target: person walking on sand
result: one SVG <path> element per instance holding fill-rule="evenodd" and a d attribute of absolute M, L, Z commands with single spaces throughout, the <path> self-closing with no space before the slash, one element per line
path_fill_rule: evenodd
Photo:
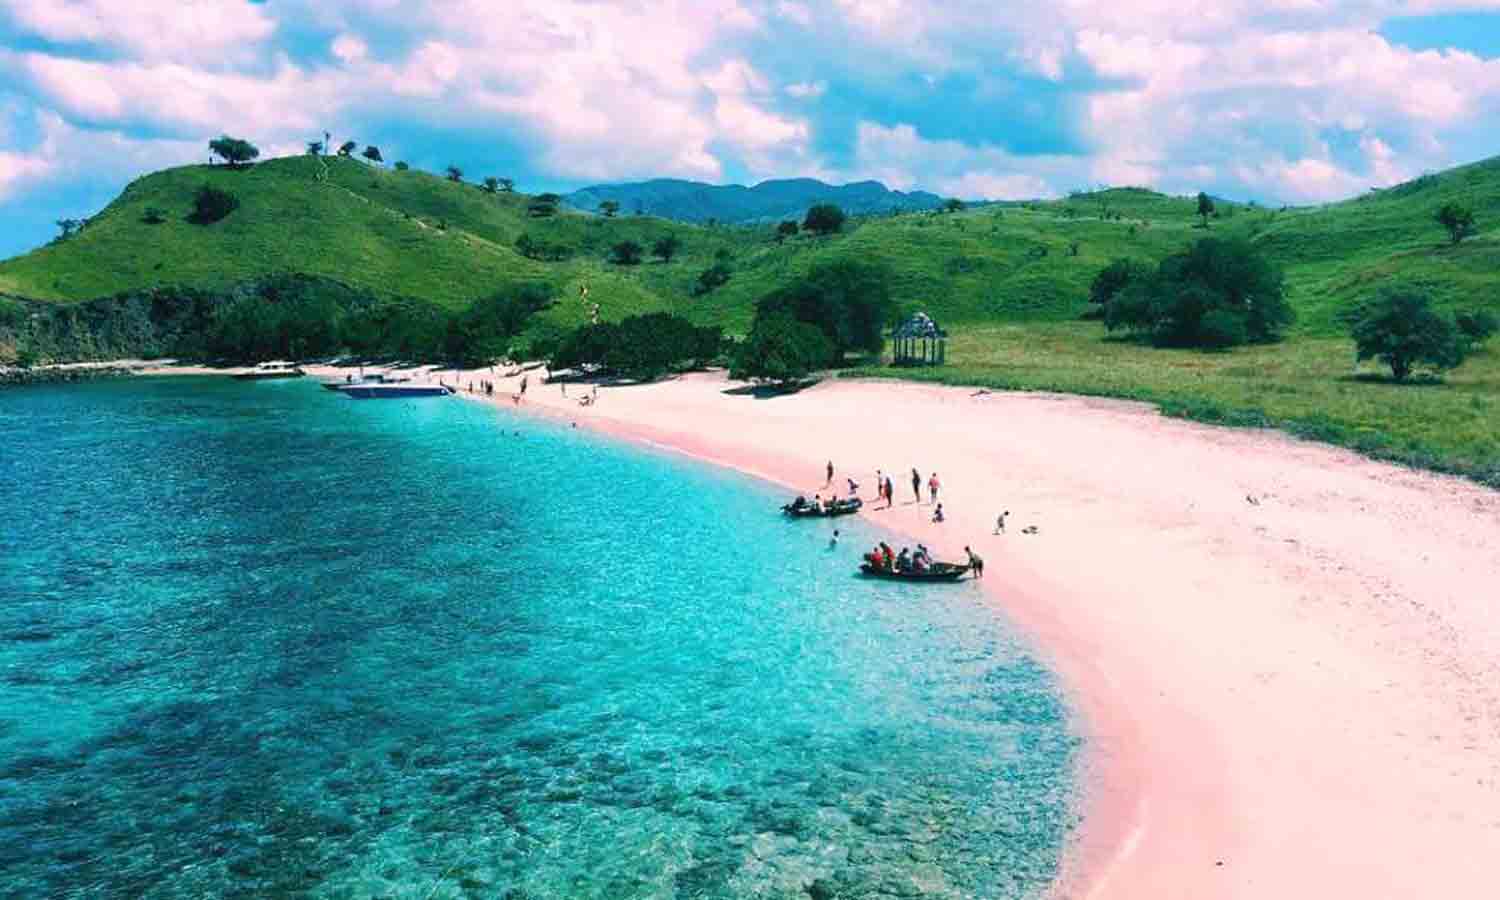
<path fill-rule="evenodd" d="M 825 487 L 831 486 L 835 470 L 831 459 L 826 466 L 826 476 Z"/>
<path fill-rule="evenodd" d="M 888 474 L 884 481 L 884 491 L 887 510 L 893 506 L 893 482 Z"/>
<path fill-rule="evenodd" d="M 520 396 L 524 398 L 528 387 L 529 379 L 529 375 L 523 375 L 520 384 Z"/>
<path fill-rule="evenodd" d="M 964 549 L 967 555 L 970 567 L 976 579 L 983 579 L 983 574 L 984 564 L 983 559 L 976 554 L 968 545 Z"/>
<path fill-rule="evenodd" d="M 1003 535 L 1005 531 L 1006 520 L 1009 514 L 1009 510 L 1005 510 L 997 517 L 996 524 L 995 535 Z"/>
<path fill-rule="evenodd" d="M 930 502 L 936 503 L 940 486 L 938 475 L 934 472 L 929 478 L 928 485 L 930 497 Z"/>
<path fill-rule="evenodd" d="M 914 502 L 919 505 L 920 503 L 921 477 L 915 466 L 911 471 L 911 482 L 914 495 Z"/>

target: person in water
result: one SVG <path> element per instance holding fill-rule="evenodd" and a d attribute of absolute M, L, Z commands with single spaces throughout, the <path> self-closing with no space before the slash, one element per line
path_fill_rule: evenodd
<path fill-rule="evenodd" d="M 839 529 L 835 529 L 833 532 L 828 544 L 828 549 L 834 549 L 838 546 L 840 535 Z"/>
<path fill-rule="evenodd" d="M 974 574 L 975 578 L 982 579 L 983 575 L 984 564 L 983 559 L 976 554 L 969 546 L 965 546 L 965 551 L 968 557 L 969 564 Z"/>

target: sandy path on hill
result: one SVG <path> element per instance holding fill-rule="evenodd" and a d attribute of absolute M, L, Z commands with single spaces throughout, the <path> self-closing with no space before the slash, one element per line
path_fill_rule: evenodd
<path fill-rule="evenodd" d="M 533 371 L 526 406 L 761 476 L 807 493 L 823 490 L 825 462 L 856 478 L 869 501 L 877 467 L 894 474 L 896 507 L 864 513 L 872 522 L 956 557 L 969 542 L 987 559 L 985 593 L 1030 634 L 1071 692 L 1090 746 L 1083 828 L 1067 861 L 1058 896 L 1143 898 L 1458 898 L 1494 896 L 1500 828 L 1500 494 L 1468 483 L 1367 461 L 1351 453 L 1266 432 L 1219 429 L 1164 418 L 1143 405 L 1038 394 L 991 394 L 903 383 L 833 382 L 774 400 L 729 394 L 720 375 L 696 375 L 651 386 L 603 388 L 597 406 L 584 408 Z M 912 466 L 940 475 L 947 522 L 933 525 L 929 503 L 910 504 Z M 509 405 L 517 379 L 500 379 L 495 400 Z M 993 536 L 995 515 L 1010 509 L 1007 535 Z"/>

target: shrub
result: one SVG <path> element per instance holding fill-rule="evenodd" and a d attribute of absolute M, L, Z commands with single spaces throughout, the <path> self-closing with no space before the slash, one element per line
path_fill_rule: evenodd
<path fill-rule="evenodd" d="M 834 349 L 822 331 L 810 324 L 798 321 L 785 314 L 758 316 L 747 338 L 735 349 L 729 377 L 786 384 L 804 379 L 813 372 L 829 364 L 834 356 Z"/>
<path fill-rule="evenodd" d="M 643 249 L 639 243 L 631 240 L 625 240 L 612 245 L 609 258 L 610 262 L 620 265 L 636 265 L 641 262 Z"/>
<path fill-rule="evenodd" d="M 725 263 L 717 262 L 701 272 L 693 288 L 694 295 L 700 296 L 711 292 L 728 283 L 732 275 L 732 271 Z"/>
<path fill-rule="evenodd" d="M 793 220 L 786 220 L 779 223 L 776 230 L 776 239 L 778 243 L 782 242 L 789 237 L 795 237 L 799 232 L 799 227 L 797 222 Z"/>
<path fill-rule="evenodd" d="M 894 313 L 894 305 L 890 297 L 890 273 L 881 266 L 854 260 L 842 260 L 815 267 L 799 280 L 760 299 L 756 305 L 756 320 L 784 316 L 811 325 L 821 331 L 837 355 L 853 350 L 878 354 L 883 348 L 886 322 Z"/>
<path fill-rule="evenodd" d="M 1223 347 L 1245 342 L 1260 343 L 1278 341 L 1295 316 L 1287 300 L 1281 273 L 1245 241 L 1205 238 L 1186 251 L 1168 257 L 1149 275 L 1130 277 L 1105 306 L 1105 324 L 1109 330 L 1123 329 L 1150 337 L 1157 345 L 1188 347 Z M 1230 324 L 1229 318 L 1239 319 L 1239 324 Z M 1220 313 L 1209 319 L 1209 312 Z"/>
<path fill-rule="evenodd" d="M 1455 323 L 1461 335 L 1472 345 L 1476 346 L 1485 342 L 1500 329 L 1500 320 L 1492 313 L 1482 310 L 1476 310 L 1458 313 L 1455 318 Z"/>
<path fill-rule="evenodd" d="M 146 224 L 156 225 L 166 222 L 166 215 L 164 211 L 158 207 L 154 206 L 147 206 L 143 213 L 141 221 Z"/>
<path fill-rule="evenodd" d="M 1449 202 L 1440 207 L 1435 216 L 1435 220 L 1449 232 L 1451 242 L 1456 245 L 1466 238 L 1476 233 L 1474 212 L 1466 205 L 1454 202 Z"/>
<path fill-rule="evenodd" d="M 1426 365 L 1437 371 L 1455 368 L 1463 362 L 1468 346 L 1453 323 L 1433 310 L 1430 296 L 1423 290 L 1408 285 L 1381 289 L 1374 296 L 1351 307 L 1345 314 L 1360 360 L 1376 358 L 1388 365 L 1397 381 L 1406 379 L 1418 365 Z"/>
<path fill-rule="evenodd" d="M 808 209 L 801 227 L 805 230 L 821 235 L 827 235 L 839 231 L 846 220 L 845 214 L 838 206 L 831 204 L 817 204 Z"/>
<path fill-rule="evenodd" d="M 238 208 L 239 202 L 233 194 L 209 185 L 201 185 L 195 193 L 192 212 L 188 217 L 188 221 L 194 224 L 205 225 L 220 221 Z"/>
<path fill-rule="evenodd" d="M 394 164 L 394 168 L 398 171 L 409 171 L 409 164 L 404 161 L 398 161 Z"/>
<path fill-rule="evenodd" d="M 653 255 L 661 259 L 663 263 L 668 263 L 681 246 L 681 241 L 676 235 L 668 234 L 656 240 L 653 244 L 651 251 Z"/>

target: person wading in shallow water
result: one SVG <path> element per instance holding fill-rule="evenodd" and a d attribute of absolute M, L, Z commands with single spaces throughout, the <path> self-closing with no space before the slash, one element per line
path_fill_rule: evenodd
<path fill-rule="evenodd" d="M 911 472 L 911 482 L 914 495 L 914 502 L 920 505 L 921 489 L 921 477 L 917 469 L 913 468 Z"/>

